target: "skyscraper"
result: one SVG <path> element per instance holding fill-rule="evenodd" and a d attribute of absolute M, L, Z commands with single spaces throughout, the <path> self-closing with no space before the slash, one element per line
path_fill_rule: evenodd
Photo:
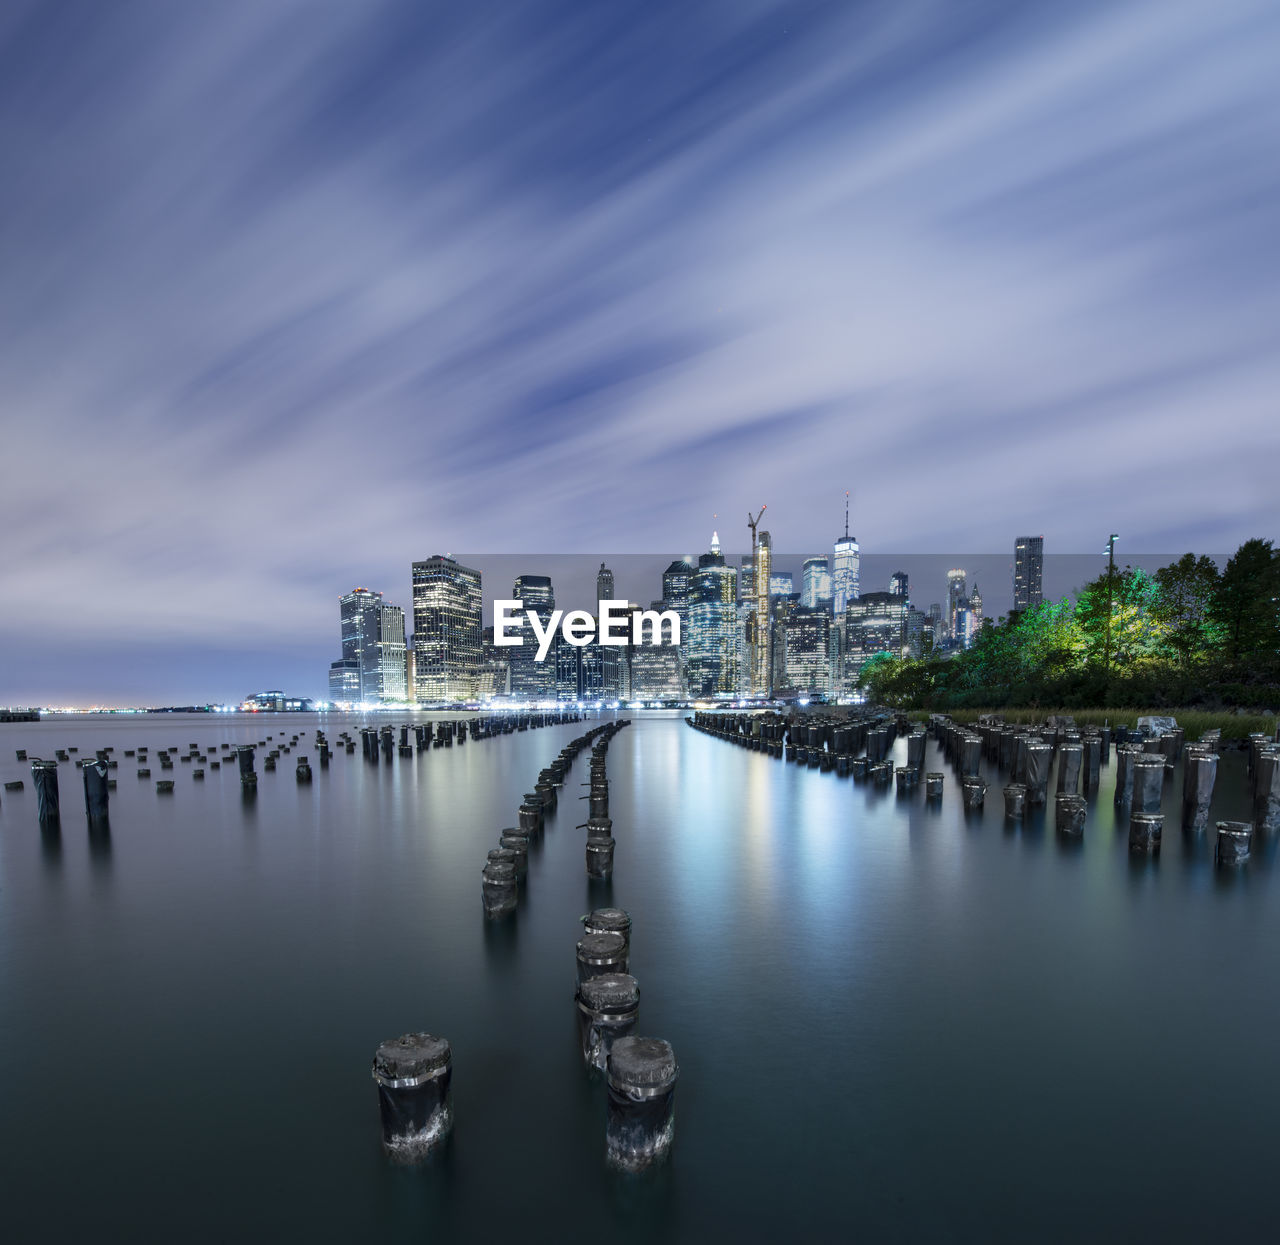
<path fill-rule="evenodd" d="M 771 597 L 790 595 L 793 591 L 793 577 L 791 572 L 784 572 L 772 571 L 769 577 L 769 593 Z"/>
<path fill-rule="evenodd" d="M 785 663 L 787 685 L 794 690 L 824 697 L 830 692 L 830 638 L 832 627 L 832 616 L 826 608 L 801 608 L 791 612 L 786 624 L 785 639 L 786 652 Z"/>
<path fill-rule="evenodd" d="M 711 551 L 700 556 L 690 585 L 687 660 L 689 694 L 698 697 L 731 696 L 737 689 L 738 668 L 737 569 L 727 564 L 720 550 L 718 534 L 713 534 Z"/>
<path fill-rule="evenodd" d="M 803 562 L 801 605 L 804 609 L 830 608 L 832 601 L 832 581 L 829 562 L 826 557 L 810 557 Z"/>
<path fill-rule="evenodd" d="M 375 702 L 380 699 L 378 639 L 380 632 L 382 593 L 359 587 L 340 598 L 340 614 L 342 659 L 357 661 L 360 684 L 357 700 Z"/>
<path fill-rule="evenodd" d="M 695 570 L 691 557 L 671 562 L 662 577 L 662 598 L 666 603 L 666 608 L 675 610 L 680 618 L 681 626 L 682 647 L 687 647 L 685 638 L 688 634 L 690 596 L 692 580 Z"/>
<path fill-rule="evenodd" d="M 755 698 L 767 698 L 772 692 L 772 655 L 773 633 L 770 605 L 770 586 L 772 570 L 771 534 L 766 530 L 758 533 L 752 583 L 752 596 L 750 626 L 750 672 L 744 688 Z"/>
<path fill-rule="evenodd" d="M 891 595 L 900 596 L 904 598 L 909 598 L 908 579 L 907 573 L 900 571 L 893 574 L 890 578 L 889 585 L 889 591 Z"/>
<path fill-rule="evenodd" d="M 602 561 L 596 578 L 597 600 L 609 600 L 614 599 L 614 574 Z"/>
<path fill-rule="evenodd" d="M 846 667 L 850 686 L 856 683 L 857 677 L 868 658 L 878 653 L 889 653 L 895 656 L 906 656 L 910 650 L 908 623 L 910 608 L 905 597 L 885 592 L 865 593 L 847 608 L 846 634 L 847 638 Z"/>
<path fill-rule="evenodd" d="M 1043 536 L 1028 536 L 1016 538 L 1013 590 L 1013 609 L 1020 611 L 1042 604 Z"/>
<path fill-rule="evenodd" d="M 558 644 L 554 641 L 543 662 L 537 662 L 537 638 L 527 614 L 531 610 L 535 612 L 543 629 L 549 626 L 555 603 L 554 591 L 550 578 L 546 576 L 525 574 L 515 578 L 511 596 L 524 602 L 519 633 L 523 644 L 509 648 L 511 693 L 516 699 L 534 701 L 555 699 L 557 692 Z"/>
<path fill-rule="evenodd" d="M 343 658 L 330 664 L 329 683 L 329 698 L 331 702 L 358 703 L 361 699 L 359 662 L 357 658 Z"/>
<path fill-rule="evenodd" d="M 482 655 L 482 605 L 480 572 L 464 566 L 447 557 L 438 555 L 412 564 L 416 700 L 429 703 L 470 701 L 478 697 Z"/>
<path fill-rule="evenodd" d="M 957 623 L 957 612 L 962 607 L 966 596 L 966 571 L 962 569 L 953 569 L 948 572 L 947 612 L 948 632 L 952 639 L 958 638 Z"/>
<path fill-rule="evenodd" d="M 378 618 L 379 627 L 376 643 L 376 699 L 383 702 L 400 703 L 408 699 L 406 683 L 406 647 L 403 608 L 385 603 L 380 606 Z"/>
<path fill-rule="evenodd" d="M 841 620 L 850 601 L 856 600 L 860 593 L 860 550 L 857 540 L 849 534 L 849 510 L 848 493 L 846 492 L 845 530 L 843 536 L 834 541 L 831 580 L 834 612 L 837 620 Z"/>

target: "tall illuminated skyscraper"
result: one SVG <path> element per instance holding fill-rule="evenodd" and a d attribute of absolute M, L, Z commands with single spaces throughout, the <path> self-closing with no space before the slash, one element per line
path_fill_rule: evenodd
<path fill-rule="evenodd" d="M 830 608 L 832 601 L 832 581 L 829 562 L 826 557 L 812 557 L 804 561 L 802 583 L 801 604 L 804 609 Z"/>
<path fill-rule="evenodd" d="M 948 572 L 947 610 L 948 630 L 951 639 L 959 638 L 957 626 L 957 616 L 960 609 L 965 608 L 966 592 L 966 571 L 962 569 L 953 569 Z"/>
<path fill-rule="evenodd" d="M 1013 609 L 1020 611 L 1042 604 L 1043 536 L 1016 538 L 1013 591 Z"/>
<path fill-rule="evenodd" d="M 860 550 L 857 540 L 849 534 L 849 510 L 848 493 L 846 493 L 845 533 L 834 542 L 831 569 L 831 579 L 834 613 L 837 620 L 841 620 L 849 603 L 860 596 Z"/>
<path fill-rule="evenodd" d="M 700 697 L 729 697 L 737 690 L 737 651 L 738 643 L 737 600 L 737 569 L 727 564 L 720 550 L 718 534 L 713 534 L 711 551 L 700 556 L 690 584 L 690 593 L 687 656 L 689 695 Z"/>
<path fill-rule="evenodd" d="M 770 607 L 770 587 L 772 567 L 770 533 L 766 530 L 758 534 L 753 580 L 754 596 L 751 694 L 758 698 L 769 697 L 772 689 L 772 617 Z"/>
<path fill-rule="evenodd" d="M 381 617 L 382 593 L 359 587 L 340 598 L 340 614 L 342 657 L 345 662 L 353 660 L 358 663 L 359 693 L 357 700 L 375 702 L 380 699 L 378 645 Z"/>
<path fill-rule="evenodd" d="M 555 603 L 554 591 L 550 578 L 546 576 L 525 574 L 515 578 L 511 598 L 523 601 L 522 621 L 519 631 L 523 644 L 509 648 L 511 695 L 517 699 L 534 701 L 555 699 L 557 688 L 558 645 L 554 641 L 543 662 L 537 662 L 537 639 L 527 613 L 530 609 L 536 613 L 543 628 L 549 626 Z"/>
<path fill-rule="evenodd" d="M 379 611 L 379 627 L 376 645 L 377 674 L 376 698 L 383 702 L 401 703 L 409 699 L 406 684 L 406 646 L 404 620 L 404 612 L 401 607 L 383 603 Z"/>
<path fill-rule="evenodd" d="M 454 703 L 477 699 L 483 659 L 481 573 L 446 557 L 438 555 L 412 564 L 415 700 L 428 703 Z"/>

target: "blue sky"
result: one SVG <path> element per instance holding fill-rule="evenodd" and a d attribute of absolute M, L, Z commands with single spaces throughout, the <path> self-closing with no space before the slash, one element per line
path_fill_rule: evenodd
<path fill-rule="evenodd" d="M 14 4 L 0 9 L 0 521 L 0 640 L 8 654 L 0 701 L 237 697 L 260 682 L 317 692 L 337 641 L 336 595 L 366 582 L 408 605 L 409 562 L 436 552 L 697 552 L 718 522 L 727 549 L 746 545 L 745 511 L 766 500 L 776 547 L 822 552 L 839 529 L 846 487 L 863 549 L 888 553 L 1004 552 L 1018 532 L 1044 532 L 1048 551 L 1092 552 L 1116 529 L 1132 552 L 1224 551 L 1277 529 L 1280 284 L 1280 7 L 1260 2 L 689 4 Z"/>

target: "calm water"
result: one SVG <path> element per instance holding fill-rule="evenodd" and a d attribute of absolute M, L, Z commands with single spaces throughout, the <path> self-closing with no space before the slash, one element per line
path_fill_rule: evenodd
<path fill-rule="evenodd" d="M 0 726 L 0 779 L 26 778 L 24 793 L 0 793 L 0 1174 L 6 1240 L 332 1240 L 620 1239 L 1121 1240 L 1273 1239 L 1273 1135 L 1280 1085 L 1268 1048 L 1280 1025 L 1280 909 L 1273 844 L 1258 844 L 1247 868 L 1226 876 L 1212 868 L 1212 836 L 1185 841 L 1176 827 L 1180 778 L 1166 793 L 1167 828 L 1160 858 L 1133 864 L 1111 804 L 1112 760 L 1081 846 L 1064 847 L 1042 819 L 1007 827 L 996 788 L 983 817 L 965 820 L 952 771 L 941 809 L 754 754 L 688 729 L 676 716 L 638 715 L 608 751 L 617 864 L 612 889 L 590 890 L 584 871 L 579 757 L 541 844 L 515 926 L 497 931 L 482 921 L 479 869 L 539 769 L 592 722 L 507 736 L 375 766 L 341 752 L 323 772 L 310 742 L 318 717 L 66 719 Z M 632 969 L 642 985 L 641 1031 L 671 1040 L 681 1063 L 674 1162 L 656 1178 L 620 1179 L 603 1167 L 604 1092 L 580 1073 L 572 999 L 578 916 L 609 901 L 634 916 Z M 450 1151 L 425 1171 L 396 1169 L 383 1159 L 370 1061 L 379 1040 L 424 1027 L 453 1042 L 456 1131 Z M 316 779 L 298 788 L 287 756 L 246 807 L 233 766 L 194 783 L 188 763 L 174 765 L 175 795 L 157 797 L 155 748 L 251 740 L 302 732 Z M 62 836 L 42 840 L 29 770 L 13 753 L 108 745 L 120 762 L 108 843 L 88 839 L 79 772 L 61 765 Z M 1223 757 L 1214 817 L 1244 815 L 1240 757 Z M 139 782 L 124 747 L 151 745 L 153 779 Z M 326 715 L 330 739 L 359 720 Z M 931 741 L 926 768 L 946 769 Z"/>

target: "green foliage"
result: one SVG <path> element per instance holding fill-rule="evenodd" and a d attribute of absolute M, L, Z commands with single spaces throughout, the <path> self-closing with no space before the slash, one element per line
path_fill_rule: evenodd
<path fill-rule="evenodd" d="M 1213 622 L 1220 629 L 1222 648 L 1230 661 L 1242 661 L 1255 654 L 1265 654 L 1274 660 L 1280 640 L 1280 551 L 1273 550 L 1271 541 L 1255 539 L 1245 542 L 1230 560 L 1222 574 L 1208 611 Z"/>
<path fill-rule="evenodd" d="M 1242 545 L 1221 573 L 1212 559 L 1189 553 L 1153 575 L 1130 566 L 1103 574 L 1080 589 L 1075 601 L 1048 602 L 981 628 L 969 650 L 945 656 L 929 652 L 916 661 L 881 654 L 866 665 L 859 683 L 871 700 L 894 707 L 954 710 L 1007 707 L 1041 708 L 1128 707 L 1167 708 L 1240 706 L 1266 710 L 1280 704 L 1280 554 L 1269 541 L 1251 540 Z"/>

